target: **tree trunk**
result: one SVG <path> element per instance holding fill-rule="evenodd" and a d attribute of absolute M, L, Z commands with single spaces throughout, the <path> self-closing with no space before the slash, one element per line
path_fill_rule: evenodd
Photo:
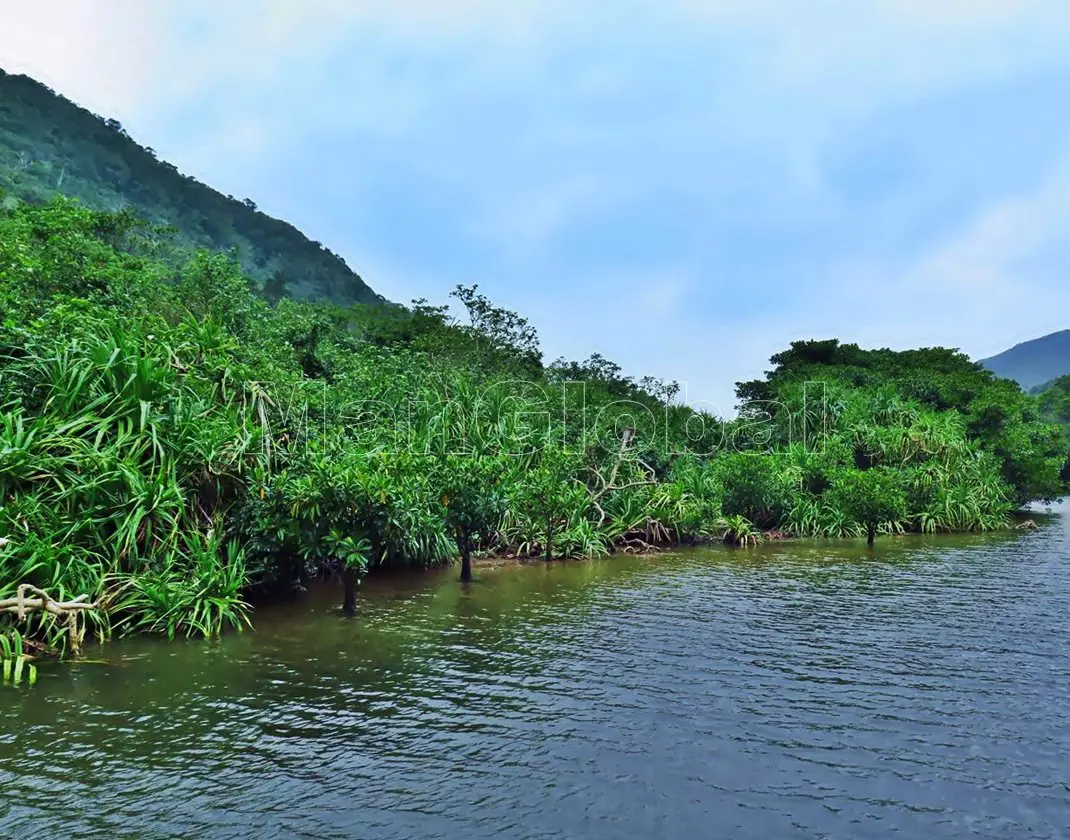
<path fill-rule="evenodd" d="M 869 548 L 873 548 L 874 546 L 876 534 L 876 528 L 872 525 L 868 527 L 867 540 L 867 544 Z"/>
<path fill-rule="evenodd" d="M 370 568 L 379 564 L 382 560 L 382 547 L 380 535 L 378 529 L 372 529 L 371 538 L 371 555 L 369 558 L 368 567 Z"/>
<path fill-rule="evenodd" d="M 635 433 L 634 428 L 626 428 L 623 433 L 617 459 L 613 466 L 609 480 L 606 487 L 614 487 L 619 468 L 631 440 Z"/>
<path fill-rule="evenodd" d="M 356 604 L 357 574 L 355 569 L 347 566 L 342 571 L 344 590 L 343 613 L 348 616 L 355 616 L 357 608 Z"/>
<path fill-rule="evenodd" d="M 457 542 L 461 557 L 462 563 L 460 580 L 463 582 L 472 582 L 471 547 L 467 536 L 459 536 Z"/>

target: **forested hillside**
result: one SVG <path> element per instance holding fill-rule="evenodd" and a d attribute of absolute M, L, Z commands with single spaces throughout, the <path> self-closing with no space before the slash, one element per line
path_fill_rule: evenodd
<path fill-rule="evenodd" d="M 1022 343 L 980 363 L 997 375 L 1018 382 L 1024 390 L 1030 390 L 1070 373 L 1070 330 L 1065 330 Z"/>
<path fill-rule="evenodd" d="M 1050 420 L 1070 428 L 1070 374 L 1054 380 L 1036 388 L 1033 393 L 1038 396 L 1040 406 Z"/>
<path fill-rule="evenodd" d="M 0 72 L 0 201 L 42 201 L 59 194 L 77 198 L 90 208 L 111 211 L 127 209 L 151 224 L 174 229 L 155 231 L 157 256 L 165 255 L 176 266 L 185 262 L 197 247 L 217 251 L 234 250 L 244 273 L 254 279 L 269 298 L 327 299 L 341 304 L 376 301 L 378 297 L 342 259 L 289 224 L 260 213 L 251 201 L 225 196 L 158 159 L 152 149 L 137 144 L 116 121 L 94 115 L 29 77 Z"/>

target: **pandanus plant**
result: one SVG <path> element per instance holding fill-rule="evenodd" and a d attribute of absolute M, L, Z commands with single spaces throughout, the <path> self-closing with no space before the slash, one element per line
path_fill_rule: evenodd
<path fill-rule="evenodd" d="M 59 202 L 0 211 L 0 531 L 11 542 L 0 554 L 0 598 L 23 581 L 62 596 L 104 596 L 108 609 L 86 619 L 102 637 L 110 630 L 213 634 L 248 622 L 247 588 L 342 570 L 348 610 L 363 572 L 388 564 L 426 566 L 461 558 L 461 576 L 470 577 L 473 554 L 486 549 L 557 558 L 650 547 L 710 535 L 749 545 L 763 529 L 782 528 L 800 535 L 829 536 L 1001 527 L 1013 504 L 1059 494 L 1068 445 L 1059 428 L 1036 421 L 1039 405 L 950 351 L 867 351 L 833 342 L 801 342 L 777 357 L 766 381 L 741 384 L 740 395 L 766 400 L 729 423 L 665 402 L 673 391 L 629 379 L 605 359 L 540 366 L 535 335 L 524 319 L 493 306 L 473 289 L 457 290 L 469 321 L 460 327 L 443 307 L 350 307 L 259 299 L 227 256 L 199 254 L 183 267 L 153 260 L 129 220 Z M 54 639 L 57 630 L 38 619 L 20 629 L 36 638 Z"/>
<path fill-rule="evenodd" d="M 744 547 L 755 546 L 763 539 L 762 532 L 755 527 L 751 522 L 741 515 L 731 515 L 722 518 L 719 523 L 719 528 L 722 540 L 727 544 Z"/>
<path fill-rule="evenodd" d="M 29 686 L 35 685 L 37 681 L 37 670 L 28 657 L 24 652 L 22 635 L 16 630 L 10 630 L 5 633 L 0 632 L 0 670 L 2 670 L 3 684 L 8 685 L 18 686 L 25 682 Z"/>

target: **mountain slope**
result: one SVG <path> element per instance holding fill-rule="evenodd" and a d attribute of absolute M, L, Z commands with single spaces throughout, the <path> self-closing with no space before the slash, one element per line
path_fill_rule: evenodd
<path fill-rule="evenodd" d="M 989 359 L 981 360 L 981 364 L 999 376 L 1015 380 L 1027 391 L 1070 373 L 1070 330 L 1065 330 L 1020 344 Z"/>
<path fill-rule="evenodd" d="M 1070 375 L 1066 375 L 1033 390 L 1038 397 L 1042 408 L 1052 421 L 1070 427 Z"/>
<path fill-rule="evenodd" d="M 269 297 L 288 295 L 301 299 L 329 299 L 339 303 L 368 302 L 381 300 L 343 260 L 290 225 L 259 212 L 251 201 L 225 196 L 181 172 L 129 137 L 117 121 L 96 116 L 29 77 L 0 72 L 0 200 L 42 201 L 59 194 L 75 197 L 91 208 L 109 210 L 128 208 L 146 221 L 176 229 L 174 244 L 181 252 L 197 248 L 235 251 L 244 271 L 260 283 Z"/>

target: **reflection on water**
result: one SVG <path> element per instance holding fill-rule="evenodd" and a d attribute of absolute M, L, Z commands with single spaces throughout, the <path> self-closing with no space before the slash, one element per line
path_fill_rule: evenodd
<path fill-rule="evenodd" d="M 886 539 L 871 558 L 861 544 L 775 544 L 748 551 L 695 550 L 669 556 L 485 570 L 469 589 L 456 582 L 454 571 L 369 583 L 358 620 L 344 621 L 332 611 L 339 592 L 318 589 L 297 604 L 259 611 L 256 632 L 208 643 L 123 642 L 102 648 L 103 662 L 45 667 L 35 690 L 0 690 L 0 836 L 469 838 L 476 837 L 925 837 L 1060 837 L 1070 825 L 1070 528 L 1058 513 L 1028 535 Z"/>

